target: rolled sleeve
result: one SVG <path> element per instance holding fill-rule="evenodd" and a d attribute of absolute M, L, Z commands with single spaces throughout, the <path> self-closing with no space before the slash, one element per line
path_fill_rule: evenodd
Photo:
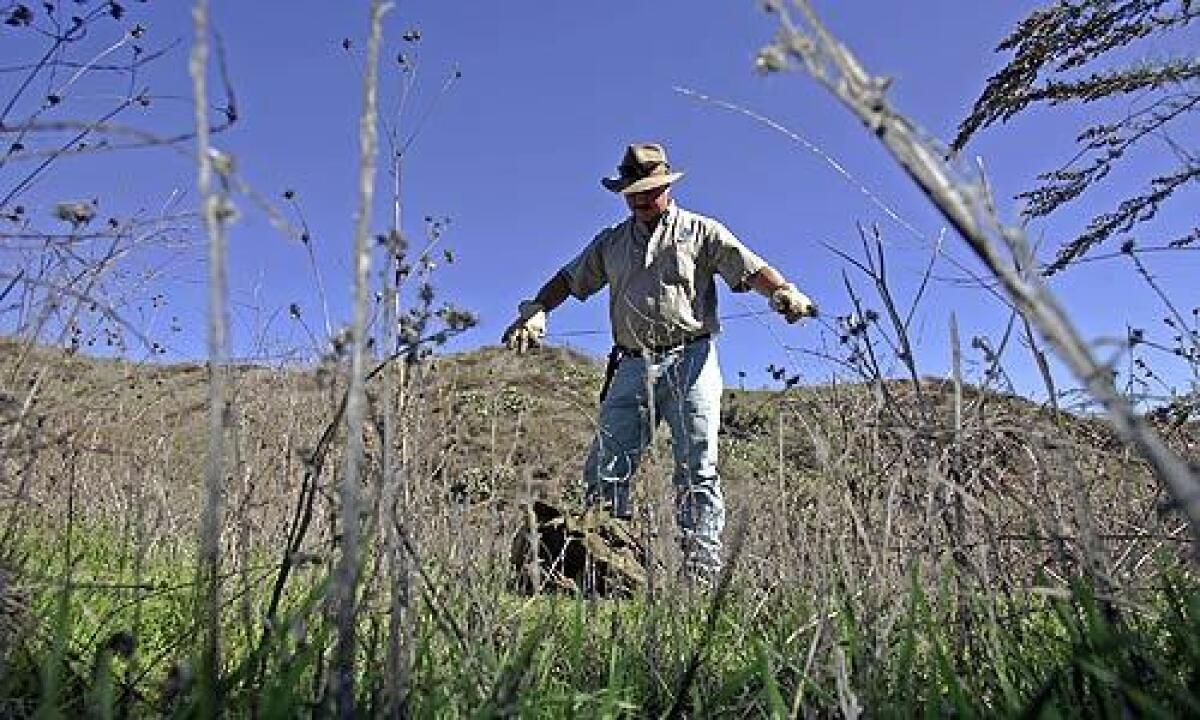
<path fill-rule="evenodd" d="M 578 300 L 584 300 L 602 289 L 607 283 L 607 277 L 604 266 L 603 247 L 604 234 L 602 233 L 594 238 L 580 254 L 561 269 L 559 273 L 566 277 L 570 293 Z"/>
<path fill-rule="evenodd" d="M 749 249 L 730 231 L 720 223 L 714 221 L 707 234 L 706 249 L 711 265 L 734 292 L 744 292 L 750 289 L 747 279 L 768 265 L 763 259 Z"/>

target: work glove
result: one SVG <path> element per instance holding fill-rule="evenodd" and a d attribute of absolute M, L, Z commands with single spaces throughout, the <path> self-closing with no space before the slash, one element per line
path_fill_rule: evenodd
<path fill-rule="evenodd" d="M 788 323 L 794 323 L 805 317 L 816 317 L 818 313 L 818 308 L 807 296 L 801 293 L 793 284 L 789 283 L 775 289 L 770 296 L 769 300 L 771 309 L 783 315 Z"/>
<path fill-rule="evenodd" d="M 519 318 L 507 328 L 502 337 L 502 341 L 509 349 L 522 353 L 533 348 L 539 347 L 546 333 L 546 313 L 542 305 L 533 301 L 522 301 L 518 307 Z"/>

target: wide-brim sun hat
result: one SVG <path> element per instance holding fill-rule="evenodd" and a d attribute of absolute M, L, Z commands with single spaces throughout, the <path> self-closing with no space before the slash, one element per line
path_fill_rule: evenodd
<path fill-rule="evenodd" d="M 618 176 L 614 178 L 601 178 L 601 184 L 609 191 L 626 195 L 646 191 L 676 182 L 683 176 L 683 172 L 672 171 L 663 145 L 655 143 L 635 143 L 628 146 L 618 168 Z"/>

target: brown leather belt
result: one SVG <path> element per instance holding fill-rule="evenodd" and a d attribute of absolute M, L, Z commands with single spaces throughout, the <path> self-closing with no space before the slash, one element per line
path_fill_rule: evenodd
<path fill-rule="evenodd" d="M 640 356 L 644 349 L 631 349 L 615 344 L 608 355 L 605 371 L 605 375 L 599 398 L 602 403 L 606 397 L 616 371 L 622 358 L 626 356 Z M 712 333 L 704 333 L 680 342 L 669 345 L 663 345 L 645 348 L 650 354 L 659 355 L 667 354 L 682 349 L 688 345 L 712 338 Z"/>
<path fill-rule="evenodd" d="M 676 351 L 694 343 L 710 339 L 713 333 L 703 333 L 675 343 L 664 345 L 652 346 L 644 348 L 629 348 L 615 344 L 614 349 L 619 350 L 623 355 L 640 356 L 644 350 L 652 354 L 660 355 Z"/>

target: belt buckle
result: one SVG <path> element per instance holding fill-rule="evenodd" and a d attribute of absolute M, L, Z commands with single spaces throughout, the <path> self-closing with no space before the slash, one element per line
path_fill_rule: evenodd
<path fill-rule="evenodd" d="M 650 349 L 651 353 L 657 356 L 664 356 L 677 353 L 685 349 L 693 340 L 683 340 L 672 344 L 656 346 Z"/>
<path fill-rule="evenodd" d="M 621 348 L 622 352 L 628 355 L 638 356 L 644 353 L 654 357 L 659 357 L 668 355 L 682 351 L 689 345 L 709 338 L 712 334 L 704 334 L 697 336 L 684 339 L 668 345 L 644 346 L 640 348 Z"/>

